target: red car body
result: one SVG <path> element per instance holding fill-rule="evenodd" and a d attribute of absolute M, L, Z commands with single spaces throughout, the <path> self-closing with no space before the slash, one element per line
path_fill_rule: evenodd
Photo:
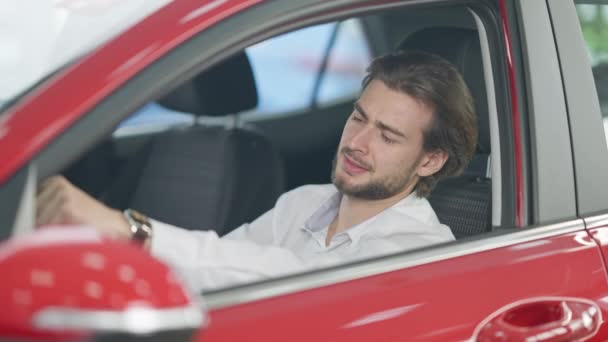
<path fill-rule="evenodd" d="M 460 249 L 422 250 L 414 261 L 406 254 L 355 265 L 345 271 L 338 268 L 293 276 L 288 282 L 302 284 L 296 290 L 284 289 L 285 281 L 277 280 L 206 294 L 202 298 L 209 303 L 209 323 L 200 329 L 196 337 L 199 341 L 254 340 L 278 341 L 282 340 L 381 341 L 385 340 L 432 341 L 481 340 L 527 341 L 607 340 L 608 332 L 604 317 L 608 317 L 608 280 L 604 254 L 608 252 L 607 221 L 595 220 L 592 226 L 583 216 L 523 231 L 506 241 L 501 235 L 467 243 Z M 0 184 L 8 181 L 46 146 L 123 84 L 180 44 L 227 18 L 247 12 L 259 0 L 192 1 L 175 0 L 75 63 L 58 72 L 28 93 L 0 117 L 0 130 L 4 132 L 0 146 Z M 520 84 L 511 47 L 513 19 L 508 19 L 507 0 L 499 2 L 508 68 L 511 107 L 512 141 L 514 155 L 516 226 L 526 226 L 525 149 L 522 143 Z M 331 11 L 360 6 L 358 2 L 332 6 Z M 0 261 L 0 272 L 7 270 Z M 231 301 L 232 296 L 240 296 L 238 301 Z M 387 5 L 399 1 L 383 1 Z"/>

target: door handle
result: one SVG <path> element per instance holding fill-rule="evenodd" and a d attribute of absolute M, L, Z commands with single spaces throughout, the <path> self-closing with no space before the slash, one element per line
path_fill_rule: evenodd
<path fill-rule="evenodd" d="M 481 342 L 494 341 L 555 342 L 562 341 L 576 341 L 588 339 L 596 334 L 602 322 L 602 315 L 600 309 L 594 302 L 579 298 L 553 297 L 544 297 L 540 298 L 529 299 L 510 304 L 498 310 L 482 321 L 475 330 L 472 340 Z"/>

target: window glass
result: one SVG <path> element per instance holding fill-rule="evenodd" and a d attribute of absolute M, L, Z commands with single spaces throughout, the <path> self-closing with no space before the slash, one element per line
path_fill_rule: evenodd
<path fill-rule="evenodd" d="M 247 48 L 246 51 L 252 67 L 258 93 L 258 107 L 248 114 L 261 115 L 281 115 L 310 108 L 313 104 L 326 105 L 341 100 L 355 97 L 360 89 L 361 80 L 371 59 L 371 55 L 360 22 L 356 19 L 350 19 L 343 22 L 324 24 L 306 28 L 272 38 Z M 133 128 L 186 123 L 194 120 L 193 115 L 169 110 L 155 103 L 151 103 L 142 108 L 121 124 L 121 128 L 129 127 Z"/>
<path fill-rule="evenodd" d="M 335 23 L 330 23 L 302 29 L 273 38 L 254 45 L 246 49 L 253 71 L 258 93 L 258 107 L 252 112 L 267 114 L 292 111 L 306 108 L 311 104 L 315 79 L 318 72 Z M 170 125 L 193 121 L 195 117 L 188 113 L 181 113 L 170 110 L 152 102 L 139 110 L 121 124 L 120 131 L 124 131 L 125 127 L 137 128 L 152 125 Z"/>
<path fill-rule="evenodd" d="M 328 104 L 342 99 L 356 96 L 360 89 L 360 82 L 371 59 L 369 49 L 359 19 L 350 19 L 345 22 L 325 24 L 307 28 L 271 39 L 251 47 L 246 50 L 251 61 L 258 88 L 259 105 L 255 112 L 266 114 L 296 111 L 309 108 L 313 104 Z"/>
<path fill-rule="evenodd" d="M 355 97 L 360 92 L 361 81 L 365 74 L 365 69 L 371 61 L 371 55 L 367 41 L 359 21 L 355 19 L 351 19 L 340 23 L 335 42 L 330 52 L 326 70 L 323 76 L 317 102 L 322 105 L 334 102 L 338 100 Z"/>
<path fill-rule="evenodd" d="M 577 4 L 577 13 L 580 21 L 590 60 L 592 64 L 592 69 L 601 109 L 606 135 L 607 146 L 608 144 L 608 2 L 601 5 L 595 4 Z"/>
<path fill-rule="evenodd" d="M 169 124 L 194 123 L 194 115 L 190 114 L 171 110 L 156 103 L 152 102 L 143 107 L 121 123 L 121 127 L 136 127 L 155 126 Z"/>
<path fill-rule="evenodd" d="M 252 46 L 246 50 L 252 66 L 258 90 L 258 107 L 255 112 L 262 113 L 273 113 L 291 111 L 307 108 L 311 104 L 315 80 L 319 71 L 332 32 L 336 24 L 330 23 L 303 29 L 273 38 Z"/>

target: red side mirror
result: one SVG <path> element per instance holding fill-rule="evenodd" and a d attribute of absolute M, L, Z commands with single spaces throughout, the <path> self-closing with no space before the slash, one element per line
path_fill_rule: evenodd
<path fill-rule="evenodd" d="M 90 228 L 77 227 L 42 229 L 28 236 L 0 243 L 0 275 L 4 278 L 0 282 L 0 339 L 85 340 L 97 335 L 116 334 L 127 336 L 152 335 L 169 331 L 193 333 L 205 323 L 206 319 L 201 304 L 195 302 L 168 267 L 137 247 L 124 243 L 102 239 Z"/>

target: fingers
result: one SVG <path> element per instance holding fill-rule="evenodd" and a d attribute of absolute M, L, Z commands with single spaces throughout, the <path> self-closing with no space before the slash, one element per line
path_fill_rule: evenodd
<path fill-rule="evenodd" d="M 64 215 L 62 211 L 63 201 L 57 198 L 55 198 L 45 203 L 43 206 L 38 206 L 36 218 L 36 225 L 38 226 L 42 225 L 57 224 L 63 223 L 64 219 Z"/>
<path fill-rule="evenodd" d="M 71 184 L 63 177 L 59 176 L 54 176 L 47 179 L 39 186 L 38 193 L 36 200 L 36 225 L 54 224 L 61 223 L 69 223 L 70 217 L 66 211 L 70 208 L 65 204 L 68 200 L 68 192 Z"/>
<path fill-rule="evenodd" d="M 80 189 L 73 185 L 62 176 L 54 176 L 47 179 L 40 184 L 36 200 L 37 211 L 36 216 L 36 225 L 61 224 L 80 224 L 89 225 L 95 227 L 100 234 L 116 239 L 128 239 L 131 237 L 130 228 L 123 216 L 121 212 L 107 207 L 103 204 Z"/>
<path fill-rule="evenodd" d="M 49 188 L 50 187 L 57 186 L 59 183 L 64 182 L 68 182 L 63 176 L 59 175 L 55 175 L 50 177 L 49 177 L 40 183 L 37 190 L 37 194 L 39 194 L 43 192 Z"/>
<path fill-rule="evenodd" d="M 45 182 L 44 186 L 40 186 L 37 194 L 36 203 L 37 207 L 43 206 L 50 201 L 57 197 L 58 193 L 61 189 L 60 185 L 56 182 Z"/>

